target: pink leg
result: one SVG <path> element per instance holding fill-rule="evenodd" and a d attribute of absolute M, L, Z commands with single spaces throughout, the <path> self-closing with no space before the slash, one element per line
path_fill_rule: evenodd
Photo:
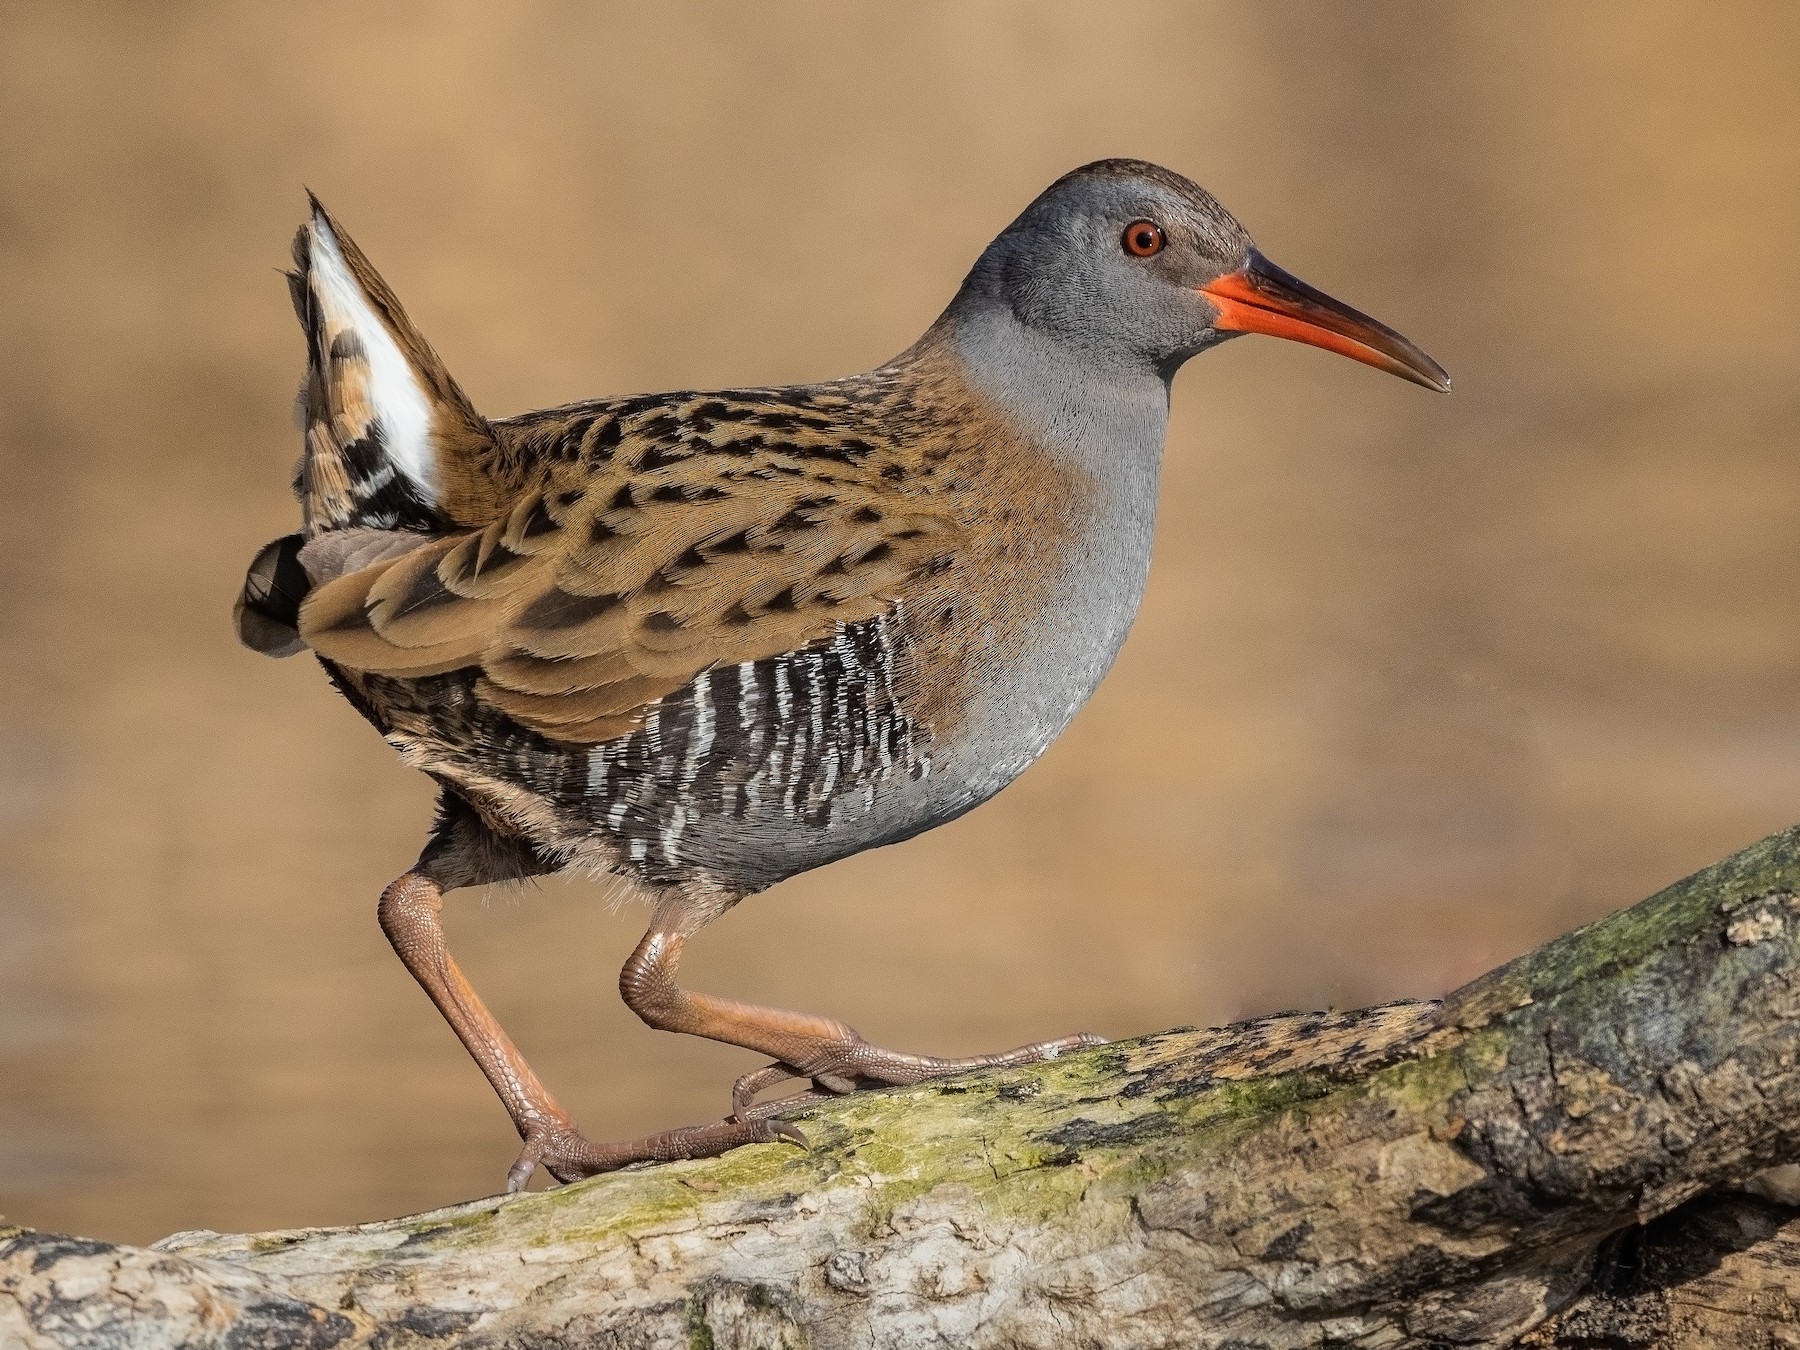
<path fill-rule="evenodd" d="M 743 1144 L 787 1139 L 804 1144 L 804 1137 L 793 1125 L 769 1119 L 728 1121 L 682 1128 L 630 1141 L 595 1145 L 584 1137 L 570 1115 L 556 1102 L 466 979 L 448 950 L 441 921 L 443 887 L 425 871 L 415 869 L 402 875 L 383 892 L 378 911 L 381 925 L 397 954 L 451 1026 L 504 1104 L 524 1144 L 506 1179 L 508 1193 L 523 1189 L 539 1163 L 563 1183 L 639 1161 L 661 1161 L 712 1156 Z"/>
<path fill-rule="evenodd" d="M 626 1003 L 652 1027 L 705 1037 L 768 1054 L 777 1062 L 739 1078 L 733 1090 L 734 1119 L 745 1124 L 767 1119 L 767 1112 L 799 1104 L 799 1099 L 753 1106 L 757 1093 L 784 1080 L 805 1077 L 819 1090 L 804 1100 L 851 1091 L 864 1084 L 908 1084 L 955 1073 L 1046 1061 L 1071 1051 L 1105 1043 L 1103 1038 L 1083 1032 L 1002 1052 L 954 1058 L 931 1057 L 886 1050 L 869 1044 L 850 1026 L 834 1019 L 753 1005 L 684 990 L 675 980 L 685 943 L 725 907 L 716 896 L 678 892 L 660 902 L 650 928 L 621 971 L 621 993 Z"/>

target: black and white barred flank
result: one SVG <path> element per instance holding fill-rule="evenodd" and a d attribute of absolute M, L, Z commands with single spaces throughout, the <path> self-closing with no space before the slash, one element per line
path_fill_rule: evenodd
<path fill-rule="evenodd" d="M 873 814 L 884 785 L 894 778 L 921 779 L 929 773 L 926 735 L 898 706 L 895 685 L 897 617 L 880 616 L 840 628 L 829 641 L 796 653 L 709 670 L 650 708 L 643 726 L 622 738 L 590 746 L 559 744 L 507 720 L 464 739 L 466 762 L 478 772 L 527 787 L 548 802 L 565 821 L 616 843 L 631 874 L 655 886 L 689 880 L 696 870 L 751 889 L 768 883 L 749 866 L 759 833 L 788 832 L 803 853 L 809 838 L 822 851 L 837 854 L 827 839 L 841 836 L 846 853 L 863 845 L 856 826 Z M 446 702 L 470 704 L 444 685 L 460 678 L 453 676 L 417 682 L 416 691 L 441 711 Z"/>

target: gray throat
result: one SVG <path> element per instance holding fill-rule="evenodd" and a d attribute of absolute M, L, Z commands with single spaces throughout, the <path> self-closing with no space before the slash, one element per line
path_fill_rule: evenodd
<path fill-rule="evenodd" d="M 1109 363 L 1092 352 L 1078 352 L 1022 324 L 1002 302 L 966 294 L 946 318 L 950 347 L 961 359 L 972 387 L 1015 421 L 1020 431 L 1083 474 L 1095 487 L 1047 606 L 1011 669 L 988 681 L 971 725 L 986 728 L 954 754 L 965 762 L 945 778 L 964 777 L 980 798 L 1000 788 L 1041 755 L 1098 686 L 1123 644 L 1142 598 L 1150 564 L 1163 444 L 1169 409 L 1169 385 L 1163 375 L 1138 363 Z"/>
<path fill-rule="evenodd" d="M 1169 383 L 1165 374 L 1143 362 L 1090 349 L 1078 350 L 1021 322 L 1001 300 L 964 294 L 941 323 L 951 348 L 961 360 L 972 384 L 1034 441 L 1085 472 L 1113 498 L 1116 509 L 1136 508 L 1153 518 L 1169 407 Z"/>

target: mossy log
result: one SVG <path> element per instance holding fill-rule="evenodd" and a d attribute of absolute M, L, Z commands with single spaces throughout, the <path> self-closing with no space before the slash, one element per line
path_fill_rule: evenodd
<path fill-rule="evenodd" d="M 1441 1002 L 1273 1017 L 1220 1029 L 1171 1031 L 1034 1067 L 852 1097 L 804 1112 L 811 1150 L 777 1144 L 364 1226 L 232 1236 L 182 1233 L 148 1249 L 0 1228 L 0 1346 L 358 1346 L 857 1347 L 1746 1346 L 1800 1344 L 1800 1214 L 1783 1206 L 1800 1141 L 1800 826 L 1484 976 Z"/>

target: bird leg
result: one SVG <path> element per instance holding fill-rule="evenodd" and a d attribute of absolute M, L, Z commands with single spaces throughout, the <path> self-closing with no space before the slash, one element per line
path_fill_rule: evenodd
<path fill-rule="evenodd" d="M 776 1063 L 742 1076 L 733 1087 L 733 1119 L 745 1124 L 767 1120 L 769 1114 L 869 1085 L 903 1085 L 960 1072 L 1041 1062 L 1074 1050 L 1104 1043 L 1104 1039 L 1086 1032 L 990 1054 L 945 1058 L 896 1052 L 871 1045 L 847 1024 L 830 1018 L 781 1010 L 687 991 L 676 982 L 678 966 L 686 941 L 731 903 L 711 894 L 679 891 L 660 901 L 649 929 L 621 971 L 620 990 L 626 1004 L 652 1027 L 705 1037 L 770 1055 Z M 754 1103 L 758 1092 L 795 1077 L 811 1079 L 813 1092 L 766 1103 Z"/>
<path fill-rule="evenodd" d="M 524 1144 L 506 1179 L 507 1193 L 522 1190 L 540 1163 L 557 1181 L 567 1182 L 641 1161 L 665 1161 L 712 1156 L 744 1144 L 785 1138 L 803 1144 L 805 1139 L 793 1125 L 770 1119 L 732 1120 L 677 1129 L 629 1141 L 596 1144 L 585 1138 L 568 1112 L 557 1103 L 473 989 L 450 954 L 441 922 L 443 887 L 424 863 L 390 883 L 379 900 L 379 921 L 394 950 L 448 1022 L 500 1098 Z"/>

